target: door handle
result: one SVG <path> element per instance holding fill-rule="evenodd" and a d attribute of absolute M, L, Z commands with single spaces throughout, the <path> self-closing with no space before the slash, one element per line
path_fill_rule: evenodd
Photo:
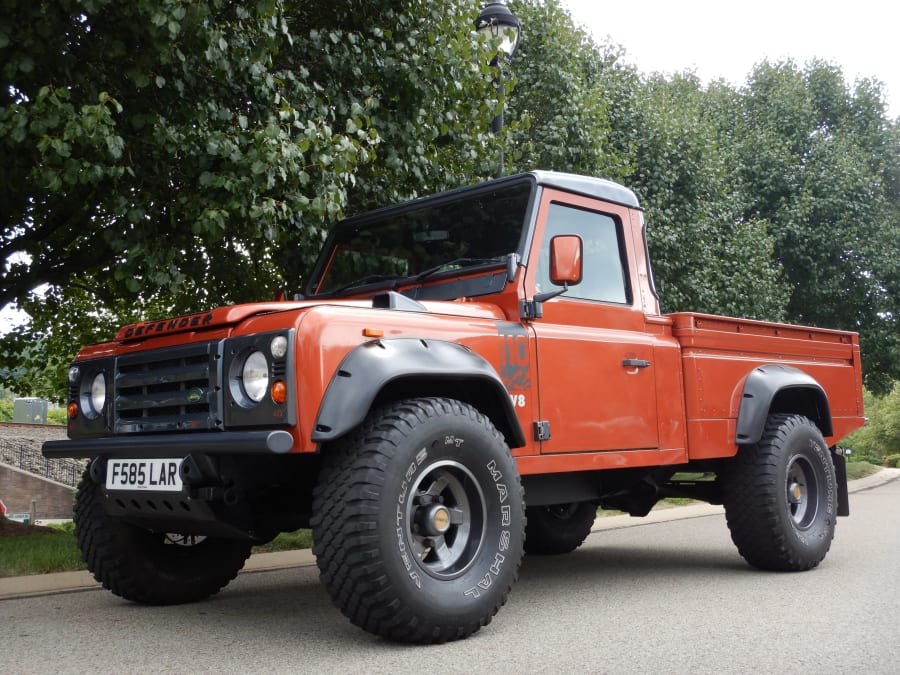
<path fill-rule="evenodd" d="M 635 359 L 629 358 L 622 361 L 622 366 L 628 368 L 645 368 L 650 366 L 651 362 L 647 360 L 639 359 Z"/>

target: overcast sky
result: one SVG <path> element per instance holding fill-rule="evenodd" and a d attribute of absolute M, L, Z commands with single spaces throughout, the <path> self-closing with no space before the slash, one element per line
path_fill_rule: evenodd
<path fill-rule="evenodd" d="M 728 3 L 721 0 L 640 0 L 609 2 L 598 0 L 562 0 L 575 19 L 601 42 L 608 36 L 612 42 L 625 48 L 627 61 L 646 73 L 657 71 L 668 73 L 692 70 L 705 82 L 721 77 L 735 85 L 742 85 L 755 64 L 763 60 L 774 62 L 790 57 L 801 66 L 814 57 L 839 65 L 849 83 L 865 78 L 876 79 L 884 84 L 891 119 L 900 118 L 900 34 L 893 4 L 882 0 L 858 0 L 846 2 L 795 0 L 758 0 L 754 2 Z"/>

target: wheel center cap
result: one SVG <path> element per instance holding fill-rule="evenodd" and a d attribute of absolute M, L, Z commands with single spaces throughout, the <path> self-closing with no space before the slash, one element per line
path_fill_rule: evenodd
<path fill-rule="evenodd" d="M 435 533 L 442 534 L 448 530 L 450 526 L 450 515 L 448 509 L 443 506 L 437 506 L 433 508 L 430 518 L 431 526 Z"/>

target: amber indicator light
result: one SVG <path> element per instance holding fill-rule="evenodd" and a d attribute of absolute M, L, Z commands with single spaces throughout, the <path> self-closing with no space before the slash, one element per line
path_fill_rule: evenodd
<path fill-rule="evenodd" d="M 284 381 L 276 381 L 272 386 L 271 397 L 274 402 L 278 404 L 284 404 L 287 398 L 287 387 Z"/>

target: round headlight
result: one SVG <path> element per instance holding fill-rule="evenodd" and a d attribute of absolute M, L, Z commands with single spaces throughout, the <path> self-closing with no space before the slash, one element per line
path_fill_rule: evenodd
<path fill-rule="evenodd" d="M 98 373 L 92 380 L 90 391 L 90 401 L 93 411 L 99 414 L 102 411 L 106 401 L 106 381 L 103 373 Z"/>
<path fill-rule="evenodd" d="M 263 353 L 259 351 L 255 351 L 248 356 L 244 363 L 242 374 L 243 387 L 246 394 L 251 400 L 258 403 L 263 399 L 267 391 L 269 382 L 269 372 L 267 359 Z"/>

